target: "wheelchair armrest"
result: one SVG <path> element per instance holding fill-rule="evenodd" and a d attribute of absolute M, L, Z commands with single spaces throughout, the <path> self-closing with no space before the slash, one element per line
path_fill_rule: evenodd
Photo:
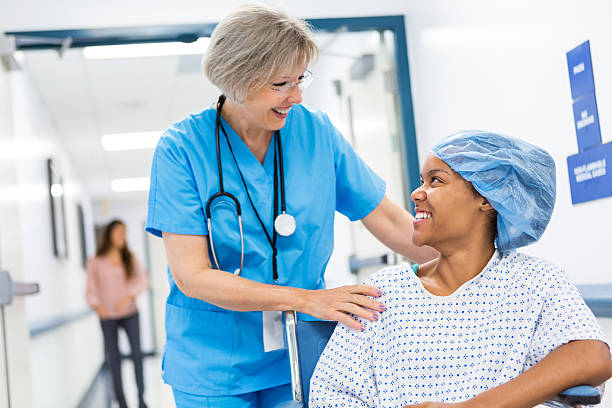
<path fill-rule="evenodd" d="M 304 408 L 304 407 L 303 403 L 298 401 L 293 400 L 291 401 L 283 402 L 275 406 L 275 408 Z"/>
<path fill-rule="evenodd" d="M 590 386 L 576 386 L 568 389 L 562 392 L 556 397 L 543 405 L 554 407 L 572 407 L 576 405 L 595 405 L 601 403 L 601 396 L 597 388 Z"/>

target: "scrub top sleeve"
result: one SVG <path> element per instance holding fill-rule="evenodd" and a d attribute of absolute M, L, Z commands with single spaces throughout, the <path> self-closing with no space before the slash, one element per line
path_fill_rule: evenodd
<path fill-rule="evenodd" d="M 167 131 L 161 138 L 154 155 L 151 172 L 146 231 L 160 237 L 162 236 L 162 231 L 178 234 L 193 235 L 207 235 L 205 216 L 197 185 L 188 155 L 185 150 L 180 144 L 180 137 Z"/>
<path fill-rule="evenodd" d="M 332 146 L 333 150 L 336 180 L 336 210 L 348 217 L 352 221 L 361 220 L 377 207 L 385 195 L 386 185 L 385 181 L 374 172 L 368 165 L 355 151 L 348 142 L 332 124 L 327 119 L 332 130 Z"/>
<path fill-rule="evenodd" d="M 560 269 L 551 275 L 553 282 L 548 288 L 538 320 L 528 356 L 528 366 L 534 365 L 555 349 L 573 340 L 585 340 L 589 339 L 602 341 L 608 344 L 592 312 L 586 305 L 575 286 L 570 282 L 564 270 Z"/>

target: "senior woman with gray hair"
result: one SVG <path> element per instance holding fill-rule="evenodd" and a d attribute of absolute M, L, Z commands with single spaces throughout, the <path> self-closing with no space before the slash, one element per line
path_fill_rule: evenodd
<path fill-rule="evenodd" d="M 333 229 L 335 210 L 362 223 L 386 246 L 418 262 L 432 258 L 436 253 L 430 248 L 417 248 L 410 239 L 413 217 L 385 197 L 385 183 L 361 159 L 323 113 L 302 105 L 302 92 L 313 79 L 307 67 L 317 55 L 317 47 L 307 24 L 266 5 L 246 5 L 226 17 L 214 31 L 203 63 L 206 75 L 223 93 L 217 103 L 170 126 L 161 138 L 153 159 L 146 230 L 163 238 L 169 266 L 170 291 L 166 309 L 166 342 L 163 361 L 163 378 L 172 386 L 177 407 L 274 407 L 278 402 L 291 399 L 289 364 L 282 333 L 281 311 L 292 310 L 317 318 L 335 320 L 360 331 L 366 329 L 354 316 L 375 322 L 386 307 L 374 299 L 382 294 L 373 286 L 355 285 L 324 289 L 324 270 L 333 249 Z"/>

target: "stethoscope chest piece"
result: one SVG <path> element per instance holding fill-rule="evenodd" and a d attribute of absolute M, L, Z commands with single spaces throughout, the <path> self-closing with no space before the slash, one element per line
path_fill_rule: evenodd
<path fill-rule="evenodd" d="M 290 236 L 295 232 L 296 228 L 296 223 L 295 219 L 292 215 L 285 213 L 280 213 L 276 218 L 274 222 L 274 227 L 276 231 L 279 235 L 286 236 Z"/>
<path fill-rule="evenodd" d="M 230 152 L 243 183 L 247 197 L 273 251 L 273 281 L 278 281 L 276 234 L 283 236 L 290 236 L 296 231 L 296 219 L 291 215 L 286 213 L 284 172 L 282 146 L 279 130 L 274 132 L 274 137 L 276 142 L 274 160 L 274 216 L 274 230 L 271 238 L 251 198 L 245 181 L 233 151 L 226 132 L 221 123 L 221 112 L 226 96 L 220 95 L 216 110 L 215 133 L 216 150 L 219 181 L 219 191 L 211 196 L 206 203 L 206 215 L 210 248 L 217 269 L 221 269 L 217 259 L 214 245 L 212 224 L 211 220 L 212 214 L 211 207 L 214 200 L 221 196 L 229 198 L 234 202 L 240 231 L 241 247 L 240 267 L 234 271 L 234 275 L 240 275 L 244 264 L 244 238 L 240 202 L 235 196 L 224 190 L 223 175 L 221 160 L 220 137 L 219 130 L 223 131 Z M 277 166 L 280 167 L 281 213 L 278 213 L 278 209 Z"/>

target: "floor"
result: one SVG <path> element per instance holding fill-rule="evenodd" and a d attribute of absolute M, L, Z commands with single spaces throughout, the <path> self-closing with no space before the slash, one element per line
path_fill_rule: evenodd
<path fill-rule="evenodd" d="M 163 383 L 161 376 L 161 356 L 145 358 L 144 363 L 145 395 L 145 400 L 149 408 L 174 408 L 174 403 L 171 390 L 169 386 Z M 125 359 L 122 364 L 122 373 L 124 390 L 129 408 L 138 406 L 137 390 L 133 366 L 131 360 Z M 118 407 L 118 403 L 114 402 L 112 408 Z"/>

